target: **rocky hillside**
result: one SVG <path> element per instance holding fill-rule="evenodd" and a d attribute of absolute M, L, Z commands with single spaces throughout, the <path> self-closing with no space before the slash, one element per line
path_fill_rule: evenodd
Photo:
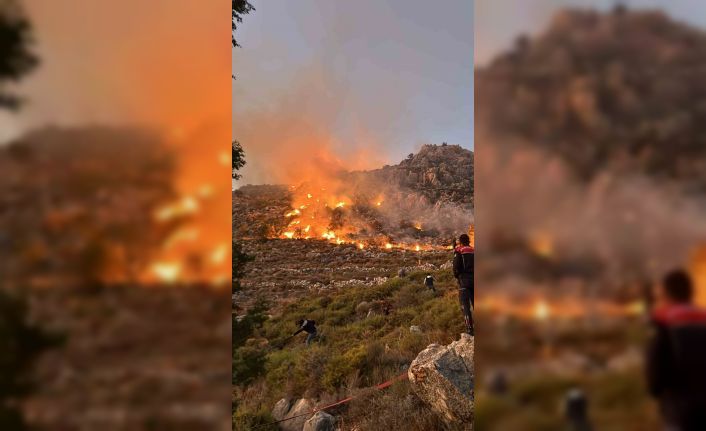
<path fill-rule="evenodd" d="M 706 66 L 706 32 L 673 20 L 661 11 L 632 11 L 619 7 L 608 13 L 584 10 L 566 10 L 557 14 L 544 32 L 532 37 L 519 37 L 514 47 L 476 71 L 476 129 L 485 132 L 480 135 L 494 138 L 493 145 L 508 141 L 528 143 L 560 156 L 568 162 L 581 177 L 588 179 L 598 170 L 608 167 L 619 172 L 643 173 L 657 178 L 676 179 L 702 189 L 706 186 L 706 82 L 702 79 Z"/>
<path fill-rule="evenodd" d="M 403 190 L 409 190 L 424 196 L 433 203 L 443 200 L 464 204 L 472 204 L 474 187 L 473 167 L 474 153 L 457 145 L 449 145 L 445 143 L 440 145 L 424 145 L 417 154 L 411 154 L 404 160 L 396 165 L 389 165 L 377 170 L 353 174 L 367 176 L 385 184 L 393 184 L 398 186 Z"/>
<path fill-rule="evenodd" d="M 112 286 L 91 292 L 84 289 L 67 287 L 30 289 L 24 292 L 29 301 L 32 318 L 49 332 L 59 335 L 65 340 L 58 349 L 45 352 L 36 364 L 33 379 L 35 386 L 23 406 L 24 413 L 30 425 L 49 430 L 230 430 L 227 403 L 230 388 L 229 345 L 231 338 L 227 292 L 186 285 L 176 288 L 168 287 Z"/>
<path fill-rule="evenodd" d="M 424 145 L 417 154 L 410 154 L 408 158 L 396 165 L 388 165 L 376 170 L 345 173 L 335 181 L 345 184 L 349 189 L 345 192 L 352 196 L 365 195 L 375 192 L 383 193 L 392 213 L 382 213 L 362 200 L 353 205 L 353 216 L 364 219 L 372 231 L 384 233 L 393 238 L 407 237 L 427 243 L 448 235 L 448 230 L 456 231 L 460 220 L 461 230 L 465 229 L 472 217 L 473 193 L 473 152 L 456 145 Z M 291 209 L 293 190 L 284 185 L 246 185 L 233 192 L 233 231 L 236 238 L 262 238 L 279 236 L 290 221 L 283 215 Z M 428 223 L 423 230 L 415 229 L 413 219 L 426 218 L 433 219 L 434 223 Z"/>

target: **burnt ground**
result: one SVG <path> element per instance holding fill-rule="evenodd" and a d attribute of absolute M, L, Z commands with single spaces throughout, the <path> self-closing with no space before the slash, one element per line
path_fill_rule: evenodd
<path fill-rule="evenodd" d="M 47 430 L 230 430 L 230 318 L 227 291 L 191 286 L 149 288 L 130 286 L 126 287 L 107 287 L 93 293 L 67 288 L 32 289 L 28 293 L 33 319 L 44 329 L 63 335 L 65 339 L 63 346 L 42 355 L 35 367 L 36 392 L 26 401 L 25 414 L 29 422 Z"/>
<path fill-rule="evenodd" d="M 421 270 L 435 270 L 451 261 L 451 251 L 445 250 L 416 252 L 411 250 L 370 248 L 360 250 L 354 245 L 338 245 L 318 240 L 291 240 L 269 239 L 244 241 L 243 245 L 246 253 L 255 258 L 254 262 L 248 264 L 248 272 L 242 283 L 243 289 L 233 296 L 237 309 L 246 308 L 258 298 L 264 298 L 274 306 L 293 302 L 307 295 L 316 295 L 324 291 L 332 289 L 363 288 L 381 283 L 391 277 L 397 276 L 400 269 L 405 269 L 409 272 Z"/>

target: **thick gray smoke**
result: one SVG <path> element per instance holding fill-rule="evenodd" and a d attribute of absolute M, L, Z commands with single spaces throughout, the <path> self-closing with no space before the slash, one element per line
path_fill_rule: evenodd
<path fill-rule="evenodd" d="M 479 181 L 478 198 L 479 240 L 482 248 L 492 250 L 494 246 L 492 236 L 496 232 L 522 239 L 528 244 L 543 241 L 554 259 L 596 259 L 604 270 L 595 276 L 618 283 L 633 278 L 652 278 L 674 267 L 686 265 L 697 247 L 706 243 L 706 223 L 703 217 L 705 202 L 703 197 L 689 196 L 678 184 L 655 180 L 639 175 L 615 174 L 610 165 L 588 182 L 577 181 L 561 160 L 524 145 L 503 146 L 487 140 L 482 144 L 477 167 Z"/>

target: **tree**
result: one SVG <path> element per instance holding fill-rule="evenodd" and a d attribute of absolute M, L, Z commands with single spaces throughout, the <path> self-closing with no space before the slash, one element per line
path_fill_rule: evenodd
<path fill-rule="evenodd" d="M 11 295 L 4 290 L 0 290 L 0 363 L 0 429 L 23 430 L 28 429 L 18 407 L 18 400 L 27 395 L 31 388 L 30 381 L 31 364 L 43 351 L 54 344 L 50 337 L 38 328 L 28 323 L 28 311 L 26 302 L 20 298 Z M 18 109 L 21 103 L 17 96 L 2 89 L 2 84 L 9 81 L 17 82 L 33 69 L 39 62 L 30 49 L 31 41 L 31 28 L 23 13 L 19 4 L 13 0 L 7 0 L 0 4 L 0 108 L 9 109 Z"/>
<path fill-rule="evenodd" d="M 242 147 L 238 141 L 233 141 L 232 146 L 232 178 L 236 180 L 240 179 L 241 175 L 236 172 L 241 168 L 246 164 Z"/>
<path fill-rule="evenodd" d="M 17 400 L 27 395 L 32 388 L 31 379 L 31 365 L 44 350 L 58 346 L 63 340 L 58 336 L 49 334 L 28 322 L 28 310 L 26 301 L 19 297 L 0 290 L 0 349 L 3 353 L 0 362 L 0 429 L 21 431 L 29 429 L 17 407 Z"/>
<path fill-rule="evenodd" d="M 232 0 L 232 45 L 235 47 L 241 46 L 237 42 L 235 38 L 235 33 L 237 26 L 237 24 L 242 22 L 242 16 L 249 13 L 256 9 L 246 0 Z"/>
<path fill-rule="evenodd" d="M 240 290 L 240 285 L 239 281 L 245 274 L 245 265 L 253 260 L 252 257 L 243 252 L 241 244 L 233 240 L 232 245 L 232 291 L 235 292 Z"/>
<path fill-rule="evenodd" d="M 2 89 L 2 84 L 9 81 L 16 82 L 23 78 L 37 66 L 38 60 L 31 48 L 32 42 L 31 27 L 20 6 L 15 0 L 6 0 L 0 6 L 0 108 L 11 109 L 18 109 L 21 103 L 20 99 L 15 95 Z"/>

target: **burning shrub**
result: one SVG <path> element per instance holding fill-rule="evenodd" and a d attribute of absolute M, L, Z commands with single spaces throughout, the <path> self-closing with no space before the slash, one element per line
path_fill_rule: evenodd
<path fill-rule="evenodd" d="M 12 204 L 12 210 L 0 214 L 0 225 L 14 234 L 7 247 L 0 248 L 6 273 L 27 280 L 46 278 L 84 282 L 133 280 L 139 278 L 153 255 L 172 231 L 175 224 L 159 225 L 153 215 L 161 205 L 173 196 L 171 158 L 158 137 L 146 132 L 105 128 L 47 129 L 29 134 L 0 153 L 0 164 L 8 174 L 0 180 L 0 199 Z M 20 148 L 25 148 L 27 156 L 19 159 L 13 155 Z"/>

